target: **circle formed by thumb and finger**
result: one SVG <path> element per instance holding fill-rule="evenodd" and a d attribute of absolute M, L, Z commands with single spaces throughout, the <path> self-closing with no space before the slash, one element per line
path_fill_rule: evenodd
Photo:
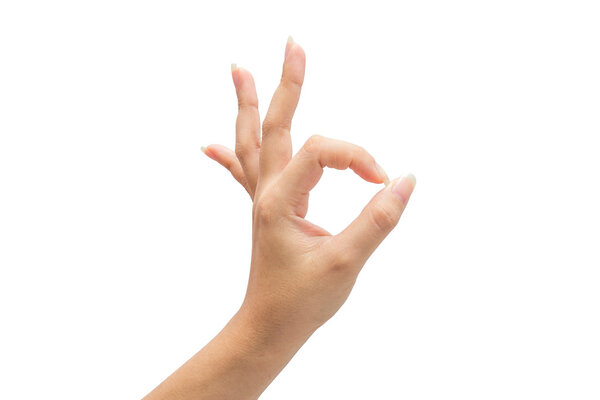
<path fill-rule="evenodd" d="M 286 199 L 293 205 L 301 204 L 299 214 L 306 214 L 306 204 L 309 191 L 314 188 L 322 176 L 323 168 L 328 167 L 341 170 L 349 168 L 365 180 L 374 183 L 382 183 L 387 180 L 386 174 L 367 151 L 361 147 L 347 142 L 315 135 L 310 138 L 292 159 L 283 171 L 280 177 L 280 188 Z"/>

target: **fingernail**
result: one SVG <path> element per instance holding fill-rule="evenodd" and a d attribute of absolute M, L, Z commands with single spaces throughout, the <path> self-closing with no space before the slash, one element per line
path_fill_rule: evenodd
<path fill-rule="evenodd" d="M 214 159 L 214 154 L 207 149 L 206 147 L 202 146 L 201 149 L 202 152 L 207 156 L 212 159 Z"/>
<path fill-rule="evenodd" d="M 288 39 L 286 44 L 285 53 L 284 59 L 286 59 L 291 48 L 294 43 L 294 41 L 291 35 L 287 37 L 289 38 Z"/>
<path fill-rule="evenodd" d="M 400 178 L 397 179 L 392 183 L 391 188 L 392 192 L 398 196 L 402 199 L 404 205 L 406 205 L 411 195 L 416 184 L 416 179 L 413 174 L 409 173 Z"/>
<path fill-rule="evenodd" d="M 238 85 L 239 79 L 239 74 L 237 71 L 238 69 L 237 64 L 233 63 L 231 65 L 232 76 L 234 84 L 237 89 Z"/>
<path fill-rule="evenodd" d="M 376 167 L 379 175 L 383 180 L 384 185 L 387 186 L 390 182 L 389 178 L 385 171 L 384 170 L 380 165 L 376 163 Z"/>

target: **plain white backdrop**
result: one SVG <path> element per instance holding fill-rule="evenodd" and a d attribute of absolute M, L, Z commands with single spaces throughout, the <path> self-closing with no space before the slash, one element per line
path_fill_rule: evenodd
<path fill-rule="evenodd" d="M 401 1 L 397 2 L 257 1 L 3 1 L 0 11 L 0 399 L 140 399 L 203 346 L 224 326 L 243 300 L 250 260 L 250 198 L 225 170 L 202 154 L 199 147 L 215 142 L 233 146 L 237 104 L 229 66 L 234 62 L 255 74 L 262 119 L 281 75 L 285 43 L 289 34 L 305 49 L 307 60 L 305 83 L 292 129 L 295 151 L 313 133 L 357 143 L 369 150 L 392 177 L 413 171 L 419 183 L 400 223 L 365 266 L 347 303 L 301 350 L 261 398 L 265 399 L 600 399 L 600 145 L 600 13 L 597 1 Z M 365 183 L 349 171 L 327 171 L 312 195 L 308 219 L 337 234 L 382 186 Z"/>

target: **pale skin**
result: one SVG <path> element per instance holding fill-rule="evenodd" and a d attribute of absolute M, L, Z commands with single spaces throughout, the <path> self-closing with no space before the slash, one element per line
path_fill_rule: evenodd
<path fill-rule="evenodd" d="M 252 198 L 252 252 L 250 273 L 246 296 L 240 308 L 223 329 L 204 347 L 149 394 L 144 399 L 224 400 L 257 399 L 310 336 L 337 312 L 349 295 L 360 271 L 371 254 L 397 224 L 415 186 L 414 176 L 406 175 L 390 182 L 385 172 L 363 148 L 349 143 L 313 135 L 293 157 L 290 133 L 292 119 L 299 100 L 305 69 L 305 54 L 302 48 L 290 38 L 286 45 L 282 76 L 261 126 L 257 96 L 253 76 L 246 69 L 233 67 L 232 74 L 238 100 L 235 152 L 216 143 L 203 149 L 205 154 L 227 168 Z M 325 167 L 352 170 L 367 182 L 387 185 L 377 193 L 360 214 L 346 229 L 335 235 L 306 220 L 309 193 L 319 180 Z"/>

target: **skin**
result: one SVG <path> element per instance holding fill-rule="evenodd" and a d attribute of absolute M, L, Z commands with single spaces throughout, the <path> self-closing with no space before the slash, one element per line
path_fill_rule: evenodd
<path fill-rule="evenodd" d="M 239 310 L 217 336 L 148 395 L 147 400 L 170 399 L 210 400 L 215 399 L 257 399 L 266 388 L 313 333 L 336 313 L 347 298 L 361 269 L 371 254 L 397 224 L 414 188 L 415 180 L 411 174 L 390 182 L 383 170 L 363 148 L 349 143 L 313 135 L 293 157 L 290 133 L 292 119 L 299 100 L 305 69 L 305 54 L 302 48 L 290 38 L 286 46 L 281 82 L 276 90 L 261 128 L 255 84 L 252 75 L 243 68 L 232 68 L 232 76 L 236 90 L 239 108 L 236 124 L 236 139 L 235 152 L 221 145 L 211 145 L 204 149 L 205 154 L 225 167 L 250 195 L 253 203 L 252 260 L 246 296 Z M 386 183 L 386 187 L 376 194 L 354 221 L 341 233 L 334 235 L 305 219 L 310 191 L 320 179 L 324 167 L 343 169 L 349 168 L 365 180 L 374 183 Z"/>

